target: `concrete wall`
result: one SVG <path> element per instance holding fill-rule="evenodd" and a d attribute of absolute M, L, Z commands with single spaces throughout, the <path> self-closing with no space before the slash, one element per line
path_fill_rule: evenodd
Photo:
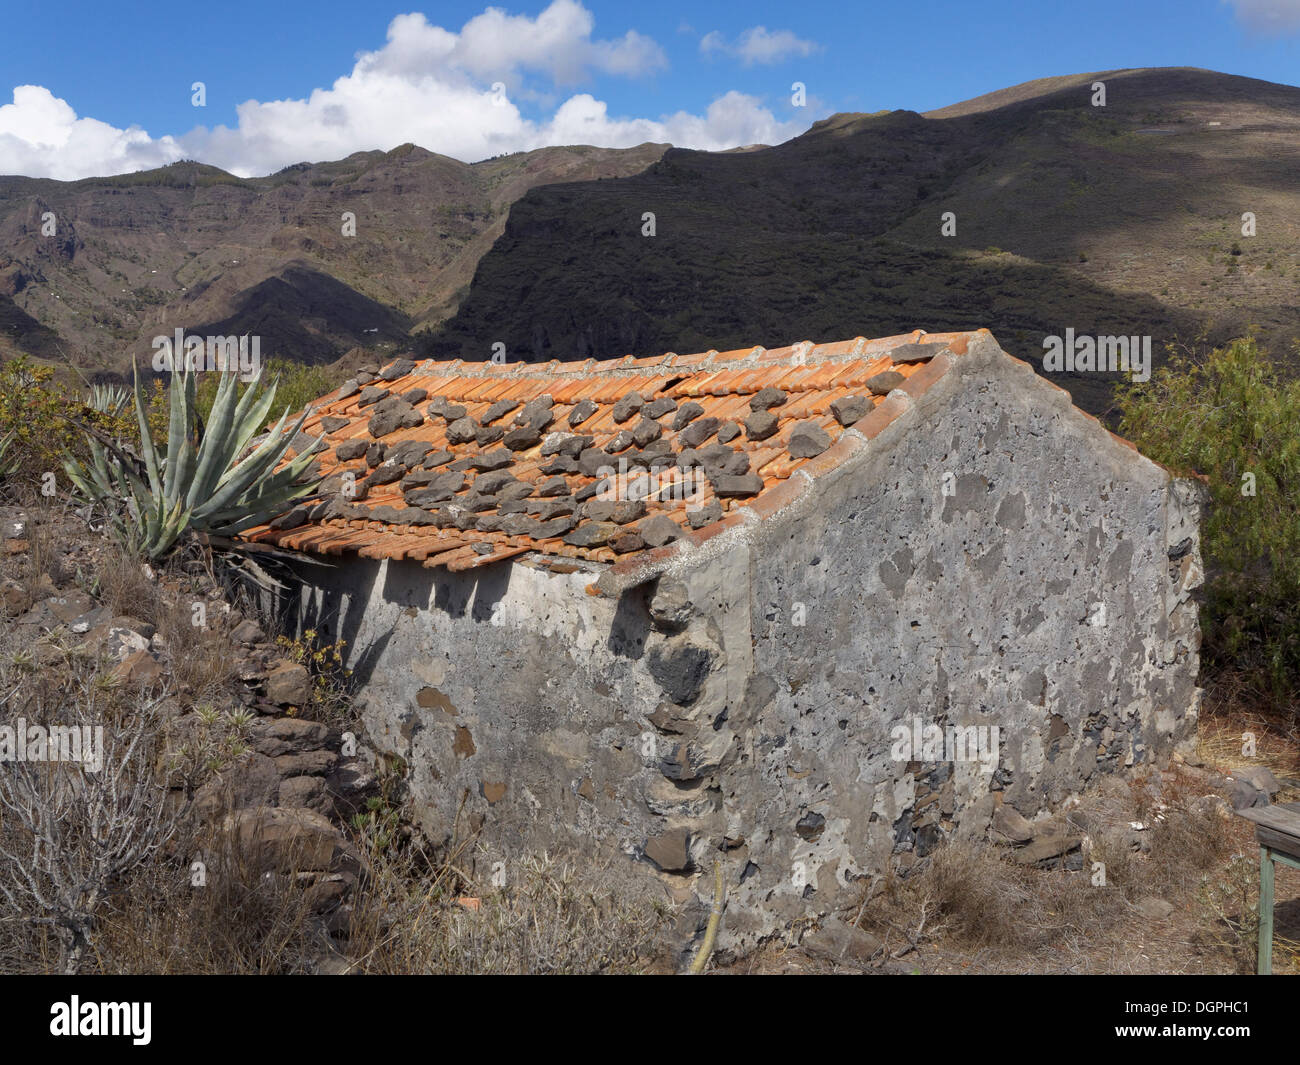
<path fill-rule="evenodd" d="M 404 564 L 348 559 L 304 601 L 302 621 L 347 638 L 367 698 L 366 721 L 376 744 L 405 758 L 425 830 L 439 842 L 483 828 L 480 866 L 562 846 L 598 854 L 684 903 L 681 933 L 701 928 L 712 890 L 711 863 L 722 857 L 730 898 L 720 949 L 741 951 L 800 917 L 842 906 L 862 890 L 857 880 L 893 860 L 905 866 L 948 834 L 983 833 L 1000 802 L 1031 818 L 1084 787 L 1094 774 L 1164 757 L 1195 730 L 1198 632 L 1190 592 L 1200 581 L 1195 494 L 1071 409 L 1068 399 L 1001 355 L 982 340 L 900 417 L 787 511 L 715 539 L 655 581 L 613 599 L 586 593 L 599 567 L 558 574 L 522 563 L 459 575 Z M 894 727 L 924 724 L 998 726 L 997 763 L 896 758 Z"/>

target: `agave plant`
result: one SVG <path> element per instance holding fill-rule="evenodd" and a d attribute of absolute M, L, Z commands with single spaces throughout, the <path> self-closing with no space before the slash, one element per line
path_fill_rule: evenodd
<path fill-rule="evenodd" d="M 0 482 L 6 480 L 16 470 L 17 462 L 15 458 L 8 454 L 16 437 L 16 432 L 12 431 L 0 437 Z"/>
<path fill-rule="evenodd" d="M 194 370 L 178 370 L 172 374 L 169 389 L 169 421 L 165 454 L 156 445 L 147 415 L 148 408 L 137 370 L 134 385 L 134 402 L 141 440 L 141 458 L 137 458 L 96 430 L 84 426 L 92 457 L 88 467 L 69 454 L 63 466 L 85 499 L 106 506 L 111 533 L 130 550 L 152 560 L 164 556 L 190 531 L 230 536 L 267 521 L 315 489 L 319 481 L 297 483 L 321 445 L 319 441 L 277 469 L 306 416 L 306 412 L 286 431 L 287 409 L 274 427 L 244 458 L 240 459 L 272 409 L 278 380 L 264 390 L 259 376 L 239 397 L 234 372 L 222 375 L 207 425 L 200 429 L 195 400 Z"/>
<path fill-rule="evenodd" d="M 130 393 L 122 386 L 110 384 L 93 384 L 87 399 L 88 406 L 97 411 L 113 416 L 120 414 L 126 407 L 130 400 Z"/>

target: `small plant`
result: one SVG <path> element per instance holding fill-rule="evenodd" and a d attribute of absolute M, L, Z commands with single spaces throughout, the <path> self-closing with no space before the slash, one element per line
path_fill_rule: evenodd
<path fill-rule="evenodd" d="M 227 713 L 228 721 L 232 729 L 242 734 L 250 727 L 254 719 L 254 715 L 245 708 L 241 708 Z"/>
<path fill-rule="evenodd" d="M 117 385 L 93 384 L 87 399 L 87 403 L 92 409 L 111 416 L 118 416 L 124 412 L 130 400 L 130 394 L 124 387 Z"/>
<path fill-rule="evenodd" d="M 316 629 L 305 629 L 297 639 L 281 635 L 276 637 L 276 643 L 290 659 L 306 668 L 313 678 L 313 702 L 317 717 L 340 725 L 349 717 L 351 706 L 349 695 L 352 671 L 343 664 L 346 641 L 340 640 L 328 643 L 319 642 Z"/>
<path fill-rule="evenodd" d="M 1217 876 L 1202 876 L 1197 897 L 1198 905 L 1211 930 L 1211 937 L 1223 948 L 1236 955 L 1245 963 L 1253 960 L 1257 952 L 1258 934 L 1258 865 L 1255 859 L 1238 854 L 1233 856 L 1227 867 Z"/>
<path fill-rule="evenodd" d="M 391 806 L 387 797 L 373 797 L 366 799 L 366 811 L 355 813 L 351 819 L 351 827 L 357 832 L 360 842 L 366 847 L 368 852 L 376 856 L 384 854 L 396 840 L 401 821 L 399 811 Z"/>
<path fill-rule="evenodd" d="M 171 748 L 164 764 L 166 771 L 174 776 L 174 783 L 178 783 L 191 792 L 210 777 L 226 770 L 251 749 L 244 736 L 253 716 L 241 708 L 224 713 L 209 703 L 194 706 L 195 726 L 185 741 Z"/>

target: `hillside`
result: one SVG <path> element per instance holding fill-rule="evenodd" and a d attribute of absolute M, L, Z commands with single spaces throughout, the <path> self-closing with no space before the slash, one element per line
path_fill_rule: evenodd
<path fill-rule="evenodd" d="M 627 175 L 645 167 L 664 151 L 662 144 L 617 151 L 586 147 L 548 148 L 468 165 L 406 144 L 389 152 L 361 152 L 336 162 L 294 165 L 270 177 L 243 180 L 210 166 L 187 162 L 135 174 L 71 182 L 0 176 L 0 358 L 22 351 L 47 359 L 65 355 L 90 369 L 123 369 L 132 356 L 149 356 L 151 338 L 179 327 L 196 333 L 247 332 L 262 336 L 262 352 L 310 363 L 326 362 L 359 345 L 384 352 L 409 345 L 411 331 L 439 322 L 455 309 L 480 258 L 500 233 L 510 204 L 538 183 Z M 45 212 L 55 213 L 58 231 L 53 238 L 40 235 Z M 356 237 L 342 235 L 342 214 L 348 210 L 356 215 Z"/>
<path fill-rule="evenodd" d="M 672 149 L 646 171 L 618 180 L 535 188 L 514 205 L 502 237 L 480 264 L 468 298 L 425 350 L 482 359 L 496 340 L 529 359 L 783 344 L 818 336 L 887 335 L 920 326 L 936 331 L 988 326 L 1011 352 L 1038 361 L 1043 336 L 1063 332 L 1153 335 L 1154 348 L 1207 327 L 1216 339 L 1256 326 L 1279 355 L 1300 332 L 1300 89 L 1198 70 L 1160 69 L 1106 72 L 1033 82 L 928 114 L 836 115 L 785 145 L 726 155 Z M 1104 408 L 1111 381 L 1095 378 L 1067 382 L 1081 405 Z M 1107 106 L 1091 107 L 1091 83 L 1107 82 Z M 1256 213 L 1257 236 L 1241 237 L 1241 214 Z M 940 236 L 941 215 L 956 214 L 956 236 Z M 656 214 L 656 236 L 641 236 L 641 217 Z"/>
<path fill-rule="evenodd" d="M 1207 330 L 1216 341 L 1257 326 L 1273 353 L 1285 356 L 1300 329 L 1300 89 L 1202 70 L 1163 68 L 1048 77 L 933 111 L 835 115 L 783 145 L 710 153 L 649 144 L 632 149 L 550 148 L 467 165 L 409 145 L 247 180 L 192 162 L 120 177 L 69 182 L 0 177 L 0 359 L 19 351 L 119 372 L 161 332 L 258 333 L 263 352 L 313 364 L 386 355 L 414 345 L 424 353 L 483 360 L 501 342 L 513 358 L 544 359 L 788 343 L 810 337 L 990 327 L 1009 351 L 1038 362 L 1045 334 L 1152 334 L 1154 347 Z M 1095 411 L 1106 407 L 1110 378 L 1066 381 L 1080 404 Z M 60 219 L 57 238 L 40 237 L 41 215 L 52 209 Z M 1090 85 L 1105 80 L 1108 104 L 1093 108 Z M 344 211 L 356 214 L 357 237 L 339 233 Z M 1240 233 L 1245 211 L 1257 216 L 1256 236 Z M 940 235 L 943 213 L 956 215 L 956 235 Z M 644 213 L 655 214 L 656 235 L 641 236 Z"/>

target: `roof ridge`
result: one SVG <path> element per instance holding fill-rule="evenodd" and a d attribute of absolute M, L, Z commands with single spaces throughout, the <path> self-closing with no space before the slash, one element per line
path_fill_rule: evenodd
<path fill-rule="evenodd" d="M 701 372 L 720 365 L 733 369 L 780 365 L 803 365 L 810 361 L 854 361 L 879 358 L 893 349 L 916 343 L 953 344 L 988 330 L 933 334 L 916 330 L 910 333 L 871 340 L 861 336 L 842 342 L 818 343 L 806 340 L 781 348 L 771 349 L 758 346 L 721 354 L 715 349 L 691 355 L 681 355 L 671 351 L 659 356 L 640 358 L 628 355 L 602 359 L 590 358 L 568 362 L 551 359 L 548 363 L 475 361 L 459 358 L 444 360 L 424 359 L 414 365 L 422 375 L 533 379 L 548 379 L 554 377 L 624 376 L 628 377 L 679 376 L 679 371 Z M 383 370 L 401 360 L 393 359 Z M 846 346 L 845 350 L 830 350 Z"/>

